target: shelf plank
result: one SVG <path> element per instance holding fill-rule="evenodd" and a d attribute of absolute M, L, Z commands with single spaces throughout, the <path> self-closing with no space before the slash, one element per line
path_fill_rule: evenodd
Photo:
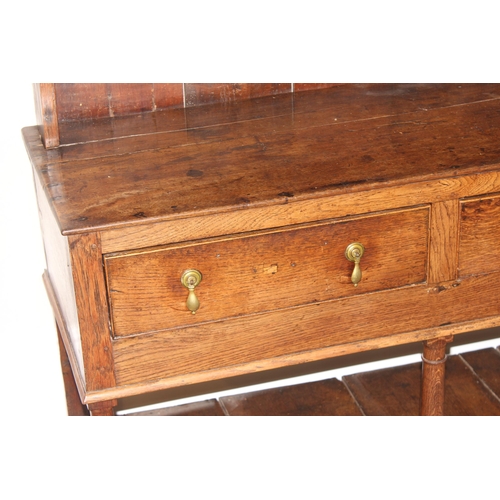
<path fill-rule="evenodd" d="M 354 416 L 362 416 L 361 412 L 342 382 L 336 379 L 321 381 L 272 389 L 239 395 L 224 397 L 220 400 L 228 415 L 235 416 Z"/>

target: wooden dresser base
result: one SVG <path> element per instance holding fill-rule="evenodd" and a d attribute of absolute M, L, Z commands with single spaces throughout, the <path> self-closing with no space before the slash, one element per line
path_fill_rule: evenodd
<path fill-rule="evenodd" d="M 22 130 L 34 175 L 47 264 L 44 280 L 57 323 L 70 414 L 112 415 L 119 400 L 299 365 L 391 346 L 423 342 L 421 415 L 443 415 L 445 350 L 455 335 L 500 325 L 500 134 L 500 84 L 390 84 L 316 85 L 315 90 L 296 92 L 291 84 L 122 84 L 44 84 L 37 86 L 41 125 Z M 201 99 L 198 107 L 167 98 L 172 90 Z M 226 103 L 227 89 L 237 90 L 256 98 Z M 218 94 L 224 101 L 205 103 Z M 198 277 L 196 282 L 183 280 L 184 276 Z M 151 94 L 158 103 L 149 108 Z"/>

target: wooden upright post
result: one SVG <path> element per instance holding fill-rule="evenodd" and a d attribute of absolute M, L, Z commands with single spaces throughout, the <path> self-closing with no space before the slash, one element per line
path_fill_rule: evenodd
<path fill-rule="evenodd" d="M 422 358 L 422 384 L 421 397 L 420 414 L 424 416 L 442 416 L 444 413 L 444 385 L 446 354 L 446 345 L 453 340 L 453 336 L 446 337 L 424 341 L 424 348 Z"/>

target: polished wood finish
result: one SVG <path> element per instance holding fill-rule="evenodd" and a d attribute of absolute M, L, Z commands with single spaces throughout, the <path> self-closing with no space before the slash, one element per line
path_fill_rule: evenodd
<path fill-rule="evenodd" d="M 420 415 L 437 416 L 443 415 L 444 409 L 445 375 L 446 349 L 447 344 L 453 341 L 453 336 L 442 338 L 429 340 L 424 342 L 424 346 L 422 358 L 422 389 L 420 405 Z"/>
<path fill-rule="evenodd" d="M 37 126 L 24 129 L 25 144 L 35 173 L 48 265 L 45 281 L 82 400 L 95 412 L 111 412 L 112 402 L 119 398 L 402 343 L 438 340 L 460 333 L 500 324 L 498 253 L 498 194 L 500 190 L 500 85 L 474 85 L 343 85 L 292 93 L 289 87 L 200 87 L 195 106 L 182 107 L 165 97 L 165 109 L 153 109 L 151 84 L 103 84 L 83 90 L 97 99 L 83 115 L 65 115 L 64 109 L 81 103 L 69 89 L 61 86 L 59 135 L 67 140 L 58 148 L 43 147 Z M 202 305 L 195 316 L 185 309 L 187 291 L 179 282 L 183 270 L 196 267 L 204 274 L 197 291 Z M 361 262 L 363 278 L 357 288 L 350 281 L 353 265 L 342 255 L 347 245 L 359 239 L 367 248 Z M 424 388 L 443 387 L 443 375 L 424 369 Z M 427 413 L 442 413 L 442 399 L 428 396 Z"/>

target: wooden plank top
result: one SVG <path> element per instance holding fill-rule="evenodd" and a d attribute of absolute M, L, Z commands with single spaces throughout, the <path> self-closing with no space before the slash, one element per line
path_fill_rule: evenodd
<path fill-rule="evenodd" d="M 22 130 L 28 152 L 64 235 L 117 226 L 127 226 L 286 203 L 421 181 L 500 169 L 500 84 L 359 84 L 293 94 L 284 94 L 228 104 L 219 104 L 139 114 L 124 118 L 66 122 L 61 134 L 69 144 L 50 151 L 43 148 L 36 126 Z"/>

